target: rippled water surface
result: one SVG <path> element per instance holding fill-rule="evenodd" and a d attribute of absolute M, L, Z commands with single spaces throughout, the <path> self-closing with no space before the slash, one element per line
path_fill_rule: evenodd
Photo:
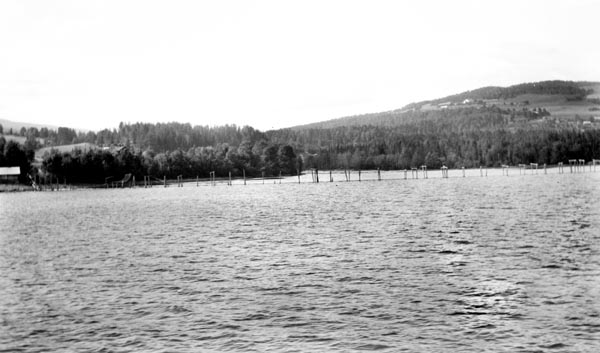
<path fill-rule="evenodd" d="M 454 352 L 600 352 L 600 173 L 573 173 L 433 179 L 319 183 L 299 183 L 186 187 L 5 194 L 0 194 L 0 351 L 197 352 L 305 352 L 367 351 Z"/>

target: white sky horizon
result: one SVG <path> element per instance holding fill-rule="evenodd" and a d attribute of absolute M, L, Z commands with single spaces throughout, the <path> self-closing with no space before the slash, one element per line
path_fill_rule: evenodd
<path fill-rule="evenodd" d="M 236 0 L 214 1 L 79 1 L 5 0 L 0 3 L 0 119 L 95 130 L 118 128 L 119 122 L 178 122 L 212 126 L 225 124 L 248 125 L 263 131 L 349 116 L 398 109 L 411 102 L 433 99 L 485 86 L 507 86 L 519 83 L 550 80 L 600 81 L 600 53 L 597 18 L 600 13 L 600 0 L 562 1 L 466 1 L 314 1 Z"/>

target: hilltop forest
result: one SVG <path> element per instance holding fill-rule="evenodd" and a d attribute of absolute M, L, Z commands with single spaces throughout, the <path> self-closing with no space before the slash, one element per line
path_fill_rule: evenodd
<path fill-rule="evenodd" d="M 600 128 L 593 115 L 600 104 L 587 83 L 549 81 L 508 87 L 488 87 L 436 100 L 410 104 L 401 110 L 345 118 L 300 127 L 262 132 L 247 126 L 228 125 L 219 127 L 195 126 L 179 123 L 121 123 L 117 129 L 80 133 L 68 128 L 54 130 L 29 128 L 12 133 L 25 137 L 23 152 L 31 158 L 31 150 L 44 146 L 87 143 L 98 147 L 62 152 L 55 150 L 43 155 L 39 171 L 74 182 L 103 183 L 109 177 L 119 178 L 126 173 L 132 173 L 140 178 L 144 175 L 191 178 L 196 176 L 207 177 L 212 170 L 219 176 L 225 176 L 230 172 L 237 177 L 244 172 L 249 176 L 291 174 L 306 168 L 331 169 L 407 169 L 425 164 L 431 168 L 440 168 L 443 164 L 449 168 L 510 165 L 525 163 L 554 164 L 575 158 L 588 160 L 600 158 Z M 548 105 L 549 100 L 552 104 L 562 101 L 587 109 L 590 115 L 555 116 L 556 107 Z M 535 95 L 543 95 L 545 103 L 536 104 Z M 8 145 L 3 141 L 4 155 Z M 0 163 L 6 163 L 0 155 Z"/>

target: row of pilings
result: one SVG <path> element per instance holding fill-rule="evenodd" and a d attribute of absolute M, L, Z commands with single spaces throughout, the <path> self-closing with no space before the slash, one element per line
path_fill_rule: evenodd
<path fill-rule="evenodd" d="M 174 185 L 181 187 L 194 183 L 198 186 L 207 184 L 215 186 L 219 183 L 225 182 L 227 186 L 232 186 L 234 179 L 230 171 L 226 177 L 217 177 L 216 172 L 211 170 L 208 178 L 202 178 L 198 176 L 194 179 L 184 179 L 182 175 L 178 175 L 175 181 L 167 180 L 166 176 L 159 178 L 149 175 L 143 176 L 143 183 L 137 183 L 134 175 L 126 174 L 121 180 L 111 181 L 112 177 L 107 178 L 104 187 L 109 188 L 140 187 L 149 188 L 158 186 L 167 187 Z M 519 175 L 543 173 L 547 174 L 549 168 L 556 168 L 559 174 L 564 174 L 567 169 L 571 173 L 584 173 L 587 166 L 590 171 L 596 171 L 596 166 L 600 164 L 600 159 L 594 159 L 586 164 L 584 159 L 570 159 L 567 164 L 560 162 L 556 165 L 550 167 L 545 164 L 532 163 L 526 164 L 519 164 L 515 166 L 501 165 L 502 175 L 506 177 L 510 174 Z M 311 173 L 308 182 L 317 183 L 327 180 L 328 182 L 379 181 L 383 180 L 381 169 L 366 171 L 345 169 L 341 171 L 337 170 L 335 174 L 332 170 L 320 173 L 318 169 L 314 168 L 303 172 L 297 169 L 297 183 L 303 183 L 302 176 Z M 68 190 L 74 188 L 67 183 L 67 178 L 60 179 L 52 176 L 41 177 L 36 176 L 28 176 L 35 191 Z M 397 171 L 402 177 L 389 179 L 428 179 L 433 170 L 428 169 L 426 165 Z M 272 181 L 280 184 L 284 178 L 281 172 L 275 177 L 266 177 L 264 171 L 260 178 L 246 178 L 245 170 L 243 170 L 241 179 L 245 186 L 250 179 L 254 184 L 262 182 L 262 184 Z M 450 168 L 444 165 L 439 170 L 442 178 L 450 178 Z M 479 176 L 488 177 L 488 167 L 479 166 Z M 465 167 L 455 169 L 459 177 L 467 177 Z M 334 176 L 342 175 L 342 179 L 334 180 Z M 365 179 L 365 173 L 372 176 Z M 324 174 L 329 178 L 323 179 Z M 371 175 L 376 172 L 376 176 Z"/>

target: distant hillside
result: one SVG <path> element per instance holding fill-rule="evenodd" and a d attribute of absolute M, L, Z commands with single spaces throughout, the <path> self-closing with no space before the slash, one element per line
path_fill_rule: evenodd
<path fill-rule="evenodd" d="M 452 110 L 444 116 L 464 114 L 465 109 L 497 107 L 508 112 L 516 111 L 520 113 L 524 111 L 536 112 L 540 110 L 547 112 L 555 119 L 567 122 L 577 118 L 585 120 L 589 120 L 600 115 L 600 82 L 544 81 L 543 82 L 525 83 L 507 87 L 489 86 L 437 99 L 413 103 L 397 110 L 346 117 L 310 124 L 292 127 L 293 130 L 333 128 L 347 126 L 367 125 L 382 126 L 400 126 L 407 123 L 412 123 L 422 115 L 428 115 L 431 111 Z"/>
<path fill-rule="evenodd" d="M 0 119 L 0 124 L 3 127 L 4 133 L 8 133 L 11 128 L 15 135 L 24 127 L 27 129 L 31 128 L 35 128 L 39 129 L 44 128 L 55 130 L 59 127 L 48 124 L 40 124 L 21 122 L 17 122 L 4 119 Z"/>

